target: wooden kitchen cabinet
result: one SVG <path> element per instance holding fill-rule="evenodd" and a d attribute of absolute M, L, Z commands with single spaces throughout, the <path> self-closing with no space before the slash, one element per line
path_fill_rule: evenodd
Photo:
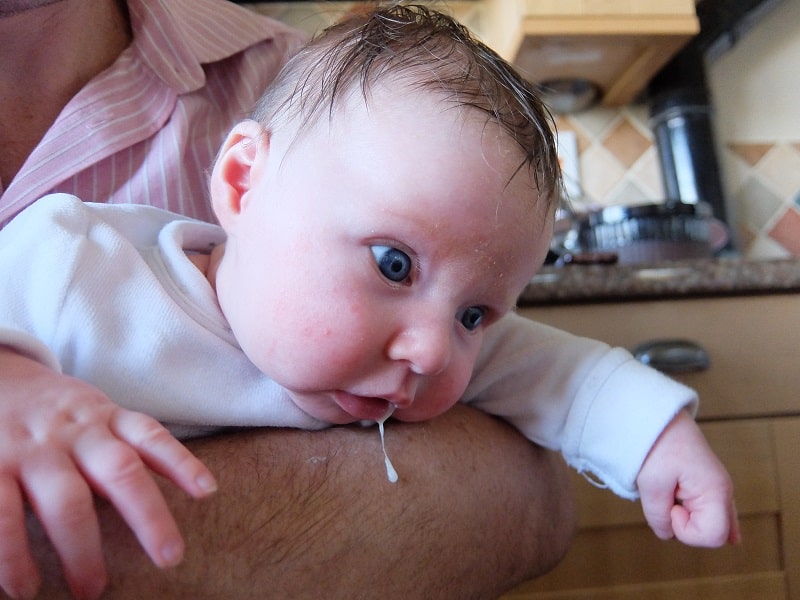
<path fill-rule="evenodd" d="M 574 478 L 579 510 L 579 530 L 574 544 L 564 561 L 546 577 L 524 584 L 502 598 L 506 600 L 594 600 L 675 599 L 800 600 L 800 370 L 796 365 L 800 343 L 800 294 L 741 297 L 542 306 L 521 309 L 523 315 L 566 330 L 630 348 L 642 342 L 662 338 L 690 338 L 705 347 L 711 357 L 710 369 L 677 377 L 700 391 L 701 407 L 698 421 L 734 480 L 744 543 L 719 549 L 689 548 L 675 541 L 660 542 L 647 527 L 638 503 L 626 501 L 593 486 L 575 473 Z"/>
<path fill-rule="evenodd" d="M 693 0 L 484 0 L 481 30 L 484 40 L 505 58 L 513 62 L 528 79 L 537 83 L 552 79 L 575 78 L 587 79 L 599 87 L 603 104 L 613 107 L 628 104 L 643 90 L 647 83 L 700 29 Z"/>

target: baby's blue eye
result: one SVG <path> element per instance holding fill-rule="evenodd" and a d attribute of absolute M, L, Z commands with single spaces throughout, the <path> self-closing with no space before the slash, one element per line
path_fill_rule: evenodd
<path fill-rule="evenodd" d="M 391 281 L 396 282 L 402 282 L 408 278 L 411 272 L 412 266 L 412 262 L 409 256 L 404 252 L 396 248 L 385 246 L 372 246 L 371 249 L 382 275 Z"/>
<path fill-rule="evenodd" d="M 467 330 L 471 331 L 477 328 L 482 322 L 485 312 L 484 308 L 475 306 L 467 308 L 458 316 L 461 323 Z"/>

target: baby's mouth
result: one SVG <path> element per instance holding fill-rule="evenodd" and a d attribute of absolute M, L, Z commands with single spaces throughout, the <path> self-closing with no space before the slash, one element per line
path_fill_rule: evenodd
<path fill-rule="evenodd" d="M 335 401 L 340 408 L 357 420 L 379 421 L 394 407 L 390 402 L 382 398 L 370 397 L 356 395 L 340 390 L 333 393 Z"/>

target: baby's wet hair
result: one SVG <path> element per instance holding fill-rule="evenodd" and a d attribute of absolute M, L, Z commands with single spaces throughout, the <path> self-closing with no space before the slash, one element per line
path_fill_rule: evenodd
<path fill-rule="evenodd" d="M 396 2 L 353 15 L 325 30 L 289 60 L 270 88 L 257 105 L 252 117 L 269 130 L 294 122 L 299 127 L 305 127 L 326 115 L 331 118 L 339 107 L 354 93 L 360 92 L 365 101 L 369 101 L 371 87 L 378 82 L 392 78 L 416 89 L 431 90 L 458 107 L 473 107 L 486 115 L 488 121 L 497 123 L 521 148 L 524 158 L 519 167 L 529 169 L 541 199 L 548 201 L 552 211 L 562 198 L 562 176 L 557 154 L 554 120 L 531 84 L 493 50 L 475 38 L 468 29 L 450 16 L 422 5 Z"/>

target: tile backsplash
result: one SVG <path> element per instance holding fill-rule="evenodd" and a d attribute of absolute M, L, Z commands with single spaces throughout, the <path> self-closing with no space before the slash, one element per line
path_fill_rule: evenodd
<path fill-rule="evenodd" d="M 717 149 L 729 216 L 739 252 L 750 258 L 763 259 L 800 256 L 800 79 L 796 74 L 800 68 L 800 0 L 783 0 L 772 9 L 755 28 L 724 54 L 706 66 L 714 111 L 712 118 L 717 139 Z M 581 113 L 558 117 L 559 130 L 575 132 L 578 140 L 580 176 L 584 196 L 577 201 L 602 205 L 639 203 L 662 199 L 664 191 L 653 135 L 649 125 L 647 107 L 630 104 L 619 109 L 593 108 Z"/>
<path fill-rule="evenodd" d="M 664 195 L 659 165 L 652 135 L 647 125 L 647 109 L 641 106 L 630 105 L 619 109 L 595 108 L 575 114 L 557 116 L 556 121 L 559 132 L 574 131 L 577 141 L 579 160 L 579 184 L 574 186 L 582 191 L 569 199 L 574 205 L 588 207 L 621 204 L 638 204 L 649 203 L 663 199 Z"/>
<path fill-rule="evenodd" d="M 748 255 L 757 258 L 783 257 L 790 255 L 800 256 L 800 143 L 778 142 L 756 143 L 746 142 L 726 144 L 726 165 L 730 181 L 730 198 L 738 228 L 740 248 Z"/>
<path fill-rule="evenodd" d="M 738 248 L 745 257 L 766 259 L 800 255 L 800 85 L 797 74 L 800 64 L 800 0 L 783 0 L 750 32 L 731 49 L 708 66 L 720 163 L 728 211 Z M 576 204 L 594 205 L 639 204 L 664 200 L 664 191 L 659 164 L 646 106 L 634 104 L 616 109 L 597 107 L 578 113 L 556 117 L 559 131 L 573 131 L 577 142 L 580 197 L 572 198 Z M 313 33 L 335 21 L 358 4 L 353 2 L 278 2 L 251 6 L 257 10 Z M 475 30 L 481 30 L 476 2 L 452 0 L 446 4 L 462 22 Z"/>
<path fill-rule="evenodd" d="M 798 141 L 724 142 L 719 145 L 718 151 L 726 189 L 727 203 L 737 238 L 737 247 L 745 255 L 752 258 L 778 258 L 794 255 L 800 256 L 800 137 Z M 584 112 L 556 118 L 559 131 L 570 131 L 576 134 L 579 156 L 579 176 L 582 195 L 571 199 L 575 205 L 588 207 L 657 202 L 664 199 L 664 188 L 653 135 L 649 127 L 646 106 L 631 105 L 618 109 L 595 108 Z"/>

